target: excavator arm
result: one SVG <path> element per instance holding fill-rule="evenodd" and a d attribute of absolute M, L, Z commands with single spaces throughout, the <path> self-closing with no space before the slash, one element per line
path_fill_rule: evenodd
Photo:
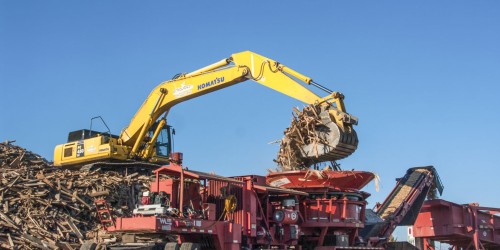
<path fill-rule="evenodd" d="M 171 80 L 160 83 L 148 96 L 129 124 L 120 134 L 115 144 L 122 149 L 114 152 L 121 157 L 114 157 L 120 159 L 137 159 L 155 162 L 155 154 L 156 140 L 166 123 L 166 117 L 170 109 L 177 104 L 248 80 L 252 80 L 272 89 L 308 104 L 320 104 L 324 106 L 336 127 L 347 133 L 355 133 L 351 126 L 357 123 L 357 119 L 346 112 L 343 102 L 344 96 L 340 93 L 331 91 L 316 83 L 310 78 L 276 61 L 249 51 L 234 54 L 230 57 L 205 67 L 186 74 L 182 74 Z M 322 98 L 312 92 L 298 81 L 321 88 L 330 94 Z"/>
<path fill-rule="evenodd" d="M 329 101 L 336 104 L 336 119 L 337 126 L 347 129 L 355 119 L 346 113 L 342 94 L 333 92 L 325 98 L 320 97 L 292 78 L 297 79 L 307 84 L 314 84 L 320 87 L 312 79 L 278 62 L 249 51 L 237 53 L 228 58 L 187 74 L 182 75 L 175 79 L 161 83 L 154 89 L 133 118 L 129 126 L 121 133 L 120 138 L 125 145 L 132 146 L 131 155 L 147 158 L 152 150 L 145 147 L 142 154 L 140 151 L 142 140 L 152 124 L 163 114 L 167 113 L 174 105 L 205 94 L 248 80 L 252 80 L 272 89 L 308 104 Z"/>

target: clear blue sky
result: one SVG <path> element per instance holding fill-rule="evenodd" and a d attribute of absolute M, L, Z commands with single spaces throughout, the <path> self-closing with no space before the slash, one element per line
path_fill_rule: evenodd
<path fill-rule="evenodd" d="M 500 186 L 500 111 L 500 1 L 195 1 L 119 1 L 0 1 L 0 140 L 17 140 L 17 144 L 52 159 L 53 146 L 65 142 L 69 131 L 89 127 L 89 118 L 102 115 L 115 134 L 125 127 L 148 94 L 157 84 L 172 77 L 176 73 L 194 70 L 244 50 L 252 50 L 279 61 L 309 76 L 331 89 L 345 93 L 347 110 L 361 120 L 357 129 L 360 140 L 359 149 L 349 158 L 341 161 L 343 168 L 374 171 L 382 177 L 382 190 L 377 194 L 372 184 L 365 190 L 372 193 L 370 208 L 377 201 L 381 201 L 392 189 L 396 177 L 401 177 L 410 166 L 434 165 L 438 169 L 445 186 L 444 198 L 460 203 L 477 202 L 490 206 L 500 206 L 500 198 L 496 193 Z M 272 168 L 277 146 L 267 143 L 280 138 L 291 117 L 291 108 L 303 104 L 252 82 L 244 83 L 173 107 L 168 119 L 170 124 L 176 127 L 175 149 L 184 152 L 185 162 L 190 168 L 226 175 L 265 174 L 267 168 Z"/>

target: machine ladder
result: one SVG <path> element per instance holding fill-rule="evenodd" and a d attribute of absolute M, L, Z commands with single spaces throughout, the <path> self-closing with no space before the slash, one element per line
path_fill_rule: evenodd
<path fill-rule="evenodd" d="M 108 203 L 104 200 L 96 200 L 94 203 L 96 207 L 98 217 L 102 225 L 105 230 L 110 227 L 115 227 L 115 221 L 114 221 L 110 211 Z"/>

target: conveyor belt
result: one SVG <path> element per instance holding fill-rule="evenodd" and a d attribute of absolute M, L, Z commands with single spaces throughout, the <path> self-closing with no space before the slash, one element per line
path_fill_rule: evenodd
<path fill-rule="evenodd" d="M 377 213 L 382 219 L 388 219 L 404 202 L 408 200 L 408 197 L 413 189 L 418 187 L 418 186 L 425 177 L 432 174 L 430 170 L 423 168 L 415 169 L 412 173 L 408 174 L 399 182 L 397 187 L 394 190 L 392 194 L 380 208 Z"/>
<path fill-rule="evenodd" d="M 413 225 L 420 209 L 429 191 L 435 189 L 441 193 L 443 188 L 437 172 L 433 166 L 410 168 L 402 178 L 398 179 L 395 187 L 382 204 L 378 207 L 376 212 L 367 210 L 365 221 L 365 226 L 360 233 L 361 237 L 366 240 L 372 237 L 377 237 L 382 240 L 377 243 L 377 246 L 383 245 L 394 230 L 395 226 L 408 225 Z"/>

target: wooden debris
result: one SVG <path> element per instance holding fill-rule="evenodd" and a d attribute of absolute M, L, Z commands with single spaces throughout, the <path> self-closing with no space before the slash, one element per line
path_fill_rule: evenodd
<path fill-rule="evenodd" d="M 329 143 L 324 141 L 316 134 L 316 127 L 322 125 L 321 117 L 318 115 L 321 113 L 321 109 L 320 105 L 308 105 L 301 111 L 297 108 L 293 108 L 293 118 L 291 124 L 284 132 L 284 136 L 280 144 L 280 149 L 278 153 L 276 161 L 278 164 L 278 170 L 281 171 L 308 169 L 312 163 L 312 162 L 302 156 L 303 146 L 306 145 L 319 145 L 319 143 Z"/>
<path fill-rule="evenodd" d="M 18 249 L 78 249 L 82 242 L 89 240 L 88 236 L 97 235 L 102 228 L 97 216 L 94 203 L 95 199 L 105 199 L 110 206 L 111 212 L 116 216 L 127 216 L 131 214 L 133 209 L 129 204 L 136 204 L 136 198 L 132 194 L 140 193 L 140 188 L 149 184 L 150 176 L 133 173 L 128 175 L 118 172 L 113 172 L 66 170 L 53 167 L 50 162 L 38 155 L 10 143 L 0 143 L 0 249 L 16 247 Z"/>

